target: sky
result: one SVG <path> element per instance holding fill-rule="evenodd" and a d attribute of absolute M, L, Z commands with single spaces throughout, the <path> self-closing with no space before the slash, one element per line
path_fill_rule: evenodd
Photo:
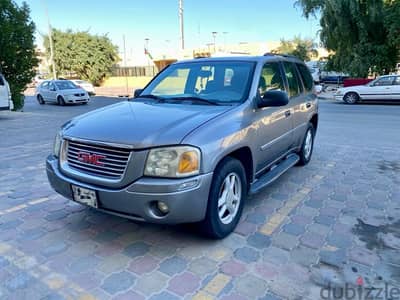
<path fill-rule="evenodd" d="M 165 48 L 177 49 L 179 45 L 179 33 L 178 0 L 64 0 L 25 0 L 31 9 L 31 16 L 37 27 L 37 44 L 42 44 L 40 34 L 47 34 L 48 29 L 45 9 L 47 5 L 50 22 L 53 28 L 64 30 L 68 29 L 88 31 L 93 34 L 107 34 L 116 45 L 123 51 L 123 38 L 125 34 L 127 53 L 133 55 L 138 52 L 143 53 L 145 39 L 149 39 L 148 44 L 150 52 Z M 246 42 L 255 42 L 278 41 L 282 38 L 289 39 L 296 35 L 315 38 L 319 29 L 318 20 L 314 19 L 308 20 L 303 17 L 300 9 L 294 6 L 294 0 L 184 0 L 184 19 L 186 48 L 192 48 L 206 45 L 213 42 L 212 31 L 218 32 L 216 38 L 216 44 L 236 44 Z M 24 0 L 16 0 L 16 4 L 21 4 Z"/>

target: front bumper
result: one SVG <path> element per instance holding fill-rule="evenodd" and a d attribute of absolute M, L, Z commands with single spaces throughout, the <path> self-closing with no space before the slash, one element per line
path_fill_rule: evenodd
<path fill-rule="evenodd" d="M 98 200 L 98 210 L 112 214 L 135 220 L 166 224 L 172 224 L 196 222 L 203 220 L 205 216 L 207 207 L 208 199 L 213 173 L 205 174 L 183 179 L 168 179 L 150 178 L 142 177 L 128 186 L 120 189 L 112 189 L 84 183 L 68 177 L 61 173 L 58 166 L 58 161 L 54 156 L 50 155 L 47 159 L 46 164 L 47 175 L 50 183 L 54 190 L 67 198 L 72 200 L 72 191 L 71 184 L 96 191 Z M 150 207 L 154 207 L 154 201 L 162 201 L 168 205 L 169 209 L 169 213 L 164 216 L 157 216 Z M 188 189 L 182 189 L 182 185 L 186 183 L 192 184 Z"/>
<path fill-rule="evenodd" d="M 74 96 L 67 96 L 69 97 L 65 97 L 65 102 L 68 103 L 86 103 L 90 101 L 90 97 L 88 96 L 78 96 L 80 97 Z"/>

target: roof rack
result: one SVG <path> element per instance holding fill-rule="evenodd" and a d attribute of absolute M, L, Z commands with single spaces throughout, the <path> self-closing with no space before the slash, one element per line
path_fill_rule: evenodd
<path fill-rule="evenodd" d="M 265 56 L 278 56 L 290 58 L 293 58 L 300 59 L 296 56 L 288 54 L 285 54 L 275 53 L 268 52 L 263 55 Z"/>

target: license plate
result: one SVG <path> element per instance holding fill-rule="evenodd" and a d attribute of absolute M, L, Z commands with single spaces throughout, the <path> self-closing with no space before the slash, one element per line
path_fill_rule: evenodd
<path fill-rule="evenodd" d="M 72 185 L 73 197 L 74 201 L 90 206 L 96 208 L 98 207 L 97 200 L 96 191 L 76 186 Z"/>

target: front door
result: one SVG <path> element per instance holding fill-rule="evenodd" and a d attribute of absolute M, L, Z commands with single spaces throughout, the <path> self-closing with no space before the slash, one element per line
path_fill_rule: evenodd
<path fill-rule="evenodd" d="M 263 171 L 268 165 L 288 151 L 292 143 L 293 135 L 292 131 L 293 125 L 292 116 L 293 112 L 291 102 L 289 104 L 283 107 L 266 107 L 257 109 L 255 113 L 257 132 L 257 146 L 256 164 L 257 172 Z M 279 63 L 266 63 L 263 67 L 259 83 L 259 93 L 261 98 L 265 92 L 271 90 L 280 90 L 285 91 L 285 87 L 280 65 Z"/>
<path fill-rule="evenodd" d="M 381 78 L 376 81 L 366 89 L 363 89 L 362 94 L 360 95 L 362 99 L 369 100 L 391 100 L 392 98 L 392 89 L 393 85 L 392 84 L 394 80 L 394 76 L 386 76 Z"/>

